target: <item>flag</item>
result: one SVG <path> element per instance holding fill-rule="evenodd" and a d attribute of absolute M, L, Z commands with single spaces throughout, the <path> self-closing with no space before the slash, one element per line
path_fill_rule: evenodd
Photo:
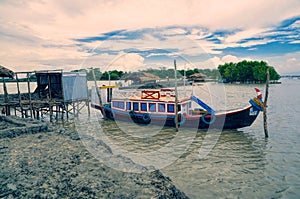
<path fill-rule="evenodd" d="M 257 93 L 257 98 L 261 100 L 262 100 L 262 94 L 259 88 L 256 87 L 255 90 Z"/>

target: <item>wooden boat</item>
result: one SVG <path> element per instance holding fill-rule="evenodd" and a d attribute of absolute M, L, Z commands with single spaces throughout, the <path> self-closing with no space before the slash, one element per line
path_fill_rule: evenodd
<path fill-rule="evenodd" d="M 100 88 L 100 90 L 107 89 L 107 96 L 102 96 L 105 102 L 101 105 L 97 100 L 93 100 L 96 92 L 92 92 L 93 95 L 91 104 L 93 108 L 100 110 L 105 118 L 111 120 L 118 120 L 147 125 L 152 124 L 172 127 L 176 127 L 175 100 L 175 93 L 173 89 L 167 89 L 163 88 L 159 90 L 141 90 L 139 96 L 137 94 L 123 98 L 111 98 L 112 92 L 111 87 L 105 86 Z M 228 129 L 235 129 L 250 126 L 256 119 L 260 111 L 263 111 L 262 95 L 259 89 L 255 88 L 258 96 L 250 100 L 250 105 L 244 108 L 228 111 L 215 111 L 201 100 L 195 96 L 191 96 L 183 99 L 179 99 L 177 104 L 178 110 L 178 126 L 181 128 L 192 128 L 205 129 L 209 128 Z M 199 106 L 195 108 L 192 108 L 192 102 Z"/>

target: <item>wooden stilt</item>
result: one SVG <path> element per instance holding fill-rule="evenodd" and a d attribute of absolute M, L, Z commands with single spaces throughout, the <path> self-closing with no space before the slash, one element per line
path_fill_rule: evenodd
<path fill-rule="evenodd" d="M 88 110 L 88 116 L 90 116 L 90 111 L 89 100 L 87 100 L 86 103 Z"/>
<path fill-rule="evenodd" d="M 75 110 L 76 112 L 75 107 L 75 103 L 73 101 L 72 105 L 74 118 L 76 113 Z"/>
<path fill-rule="evenodd" d="M 31 119 L 33 114 L 32 109 L 32 105 L 31 101 L 32 99 L 31 95 L 30 84 L 29 73 L 27 73 L 27 85 L 28 89 L 29 101 L 29 106 Z"/>
<path fill-rule="evenodd" d="M 79 102 L 76 102 L 76 110 L 77 112 L 76 117 L 80 116 L 79 115 L 79 110 L 80 112 L 79 107 Z"/>
<path fill-rule="evenodd" d="M 55 106 L 56 112 L 56 119 L 58 119 L 59 113 L 59 106 L 57 105 Z"/>
<path fill-rule="evenodd" d="M 69 119 L 69 112 L 68 107 L 68 103 L 66 103 L 65 106 L 67 119 Z"/>
<path fill-rule="evenodd" d="M 19 83 L 18 74 L 16 74 L 17 88 L 18 96 L 19 100 L 19 104 L 21 112 L 22 118 L 24 118 L 24 113 L 21 98 L 20 88 Z"/>
<path fill-rule="evenodd" d="M 4 81 L 4 77 L 2 77 L 3 86 L 4 94 L 4 102 L 7 103 L 8 103 L 8 94 L 5 79 Z M 5 105 L 5 113 L 6 115 L 10 115 L 10 110 L 8 109 L 10 109 L 8 105 Z"/>
<path fill-rule="evenodd" d="M 53 107 L 49 101 L 49 106 L 50 118 L 50 122 L 54 121 L 53 120 Z"/>
<path fill-rule="evenodd" d="M 64 117 L 65 109 L 64 108 L 64 104 L 62 104 L 60 108 L 61 110 L 61 118 L 63 121 Z"/>

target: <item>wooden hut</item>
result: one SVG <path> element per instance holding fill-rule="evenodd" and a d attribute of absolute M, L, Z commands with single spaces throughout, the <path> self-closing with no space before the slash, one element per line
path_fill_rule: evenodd
<path fill-rule="evenodd" d="M 5 67 L 0 65 L 0 77 L 5 78 L 3 77 L 13 78 L 14 76 L 14 72 Z"/>
<path fill-rule="evenodd" d="M 196 73 L 194 74 L 189 76 L 188 79 L 189 81 L 196 82 L 204 82 L 207 77 L 205 74 L 200 73 Z"/>
<path fill-rule="evenodd" d="M 86 73 L 80 73 L 64 72 L 61 70 L 47 70 L 45 71 L 17 72 L 14 73 L 15 77 L 15 81 L 17 89 L 17 93 L 13 94 L 9 94 L 7 99 L 0 103 L 0 106 L 5 107 L 6 111 L 5 115 L 10 115 L 10 109 L 14 110 L 15 114 L 20 113 L 22 117 L 41 118 L 39 117 L 49 113 L 51 121 L 56 112 L 56 119 L 60 115 L 62 119 L 65 113 L 69 118 L 69 113 L 73 112 L 73 116 L 77 116 L 81 109 L 85 106 L 87 106 L 89 112 L 89 100 Z M 32 93 L 30 82 L 30 77 L 32 76 L 36 78 L 36 88 Z M 27 90 L 20 90 L 20 83 L 27 83 Z M 12 74 L 3 69 L 3 74 L 10 74 L 11 77 Z M 28 78 L 19 78 L 21 75 L 26 75 Z"/>
<path fill-rule="evenodd" d="M 159 78 L 159 77 L 150 73 L 142 72 L 134 72 L 125 77 L 125 82 L 129 80 L 131 80 L 133 83 L 134 84 L 154 83 L 161 78 Z"/>
<path fill-rule="evenodd" d="M 11 70 L 5 67 L 0 65 L 0 77 L 2 77 L 3 87 L 4 94 L 4 98 L 3 100 L 4 104 L 3 104 L 4 106 L 1 111 L 3 113 L 1 114 L 6 114 L 6 115 L 10 114 L 9 110 L 6 103 L 8 103 L 8 94 L 6 85 L 5 78 L 13 78 L 14 76 L 14 72 Z"/>

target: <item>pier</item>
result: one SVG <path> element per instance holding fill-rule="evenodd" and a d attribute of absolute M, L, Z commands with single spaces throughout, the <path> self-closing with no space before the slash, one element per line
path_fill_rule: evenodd
<path fill-rule="evenodd" d="M 24 72 L 15 72 L 11 78 L 14 77 L 14 81 L 9 84 L 15 84 L 17 92 L 18 93 L 8 94 L 4 77 L 2 77 L 4 94 L 0 98 L 0 107 L 3 115 L 16 115 L 25 118 L 32 118 L 39 119 L 46 114 L 50 117 L 50 122 L 54 119 L 60 119 L 69 118 L 70 116 L 77 117 L 83 108 L 87 106 L 88 110 L 88 114 L 90 113 L 88 91 L 86 75 L 85 73 L 71 72 L 63 72 L 63 70 L 42 70 L 44 71 Z M 20 89 L 20 83 L 23 82 L 27 83 L 27 93 Z M 33 78 L 36 80 L 36 88 L 33 90 L 30 83 Z M 20 81 L 20 76 L 24 77 Z"/>

